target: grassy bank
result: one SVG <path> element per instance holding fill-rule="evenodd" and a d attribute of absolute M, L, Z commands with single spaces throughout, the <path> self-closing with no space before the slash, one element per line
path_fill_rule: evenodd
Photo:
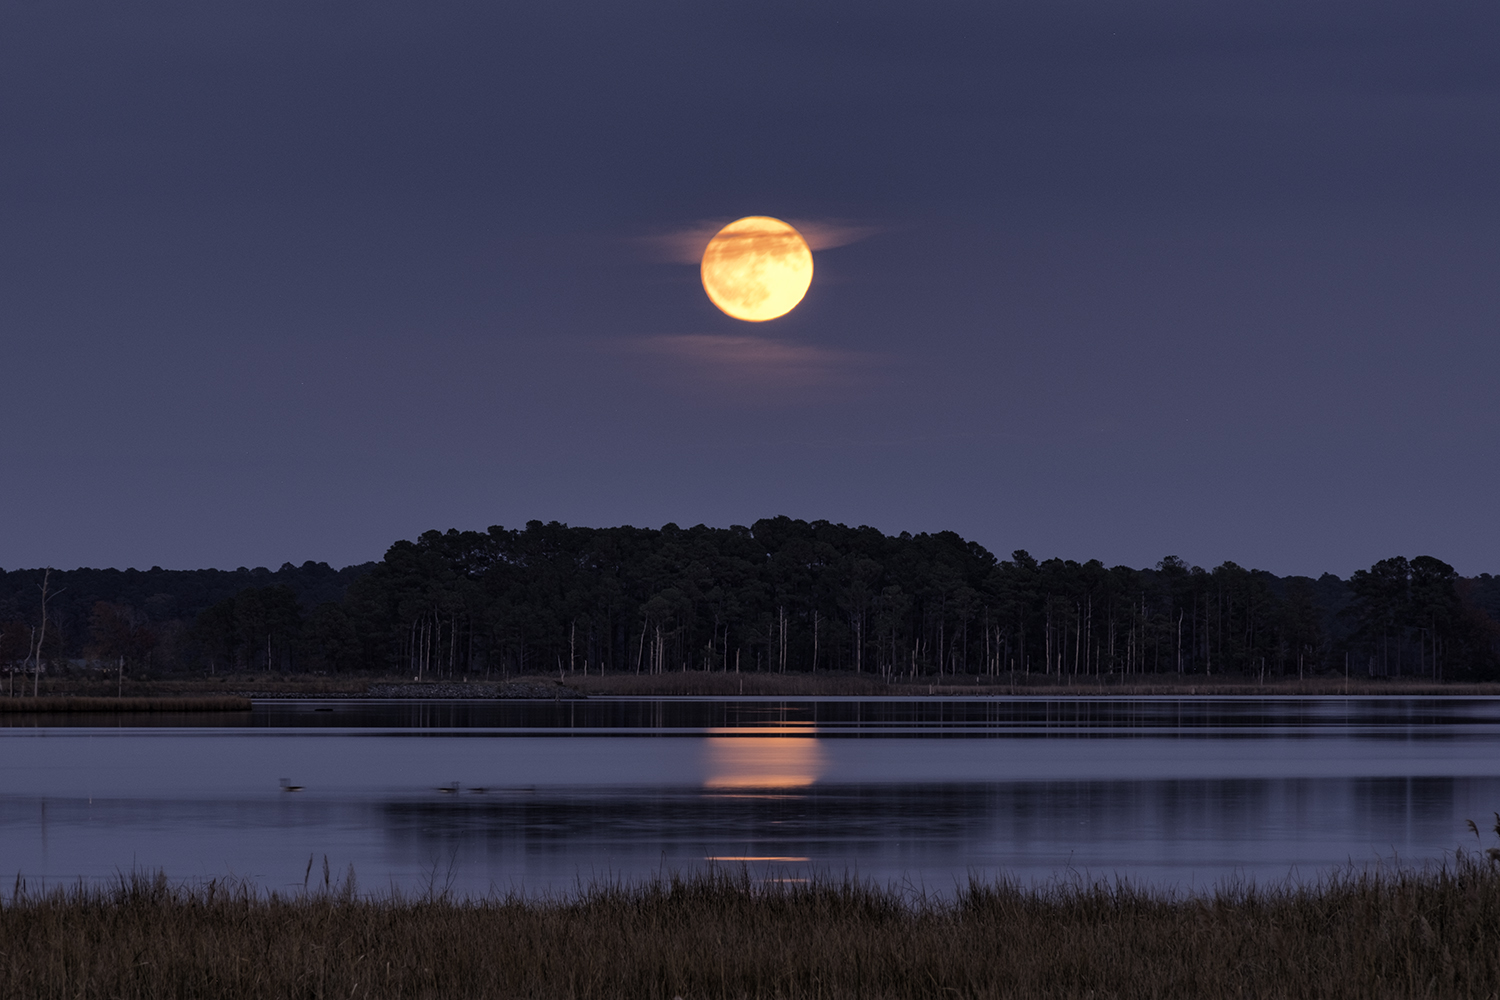
<path fill-rule="evenodd" d="M 786 696 L 790 697 L 879 695 L 903 693 L 897 688 L 869 675 L 841 674 L 712 673 L 690 671 L 655 675 L 620 674 L 565 677 L 563 684 L 586 695 L 735 696 Z"/>
<path fill-rule="evenodd" d="M 55 696 L 23 697 L 0 697 L 0 713 L 74 713 L 249 712 L 252 706 L 248 698 L 227 696 L 211 697 L 113 697 Z"/>
<path fill-rule="evenodd" d="M 1088 678 L 1024 675 L 894 678 L 889 681 L 866 674 L 750 674 L 687 672 L 653 675 L 567 676 L 563 684 L 588 695 L 809 696 L 875 695 L 953 697 L 1023 697 L 1182 696 L 1262 697 L 1276 695 L 1500 695 L 1500 684 L 1463 684 L 1401 679 L 1288 678 L 1261 680 L 1236 676 L 1174 675 L 1140 675 Z"/>
<path fill-rule="evenodd" d="M 38 694 L 42 697 L 167 699 L 209 697 L 237 697 L 248 691 L 270 691 L 309 696 L 361 696 L 371 684 L 409 681 L 411 677 L 356 675 L 332 676 L 309 674 L 280 674 L 254 672 L 211 676 L 158 675 L 146 676 L 126 674 L 122 679 L 113 675 L 55 674 L 41 678 Z M 32 690 L 32 678 L 17 675 L 13 689 L 8 685 L 0 693 L 0 701 L 29 696 Z"/>
<path fill-rule="evenodd" d="M 1212 696 L 1216 697 L 1422 695 L 1462 696 L 1467 695 L 1500 696 L 1500 683 L 1437 682 L 1410 678 L 1358 678 L 1326 677 L 1257 679 L 1234 675 L 1211 676 L 1166 674 L 1118 676 L 1110 678 L 1053 678 L 1030 676 L 970 677 L 944 683 L 919 680 L 892 685 L 896 693 L 932 693 L 953 696 L 981 694 L 1095 697 L 1115 695 L 1130 696 Z"/>
<path fill-rule="evenodd" d="M 1312 888 L 1237 889 L 1211 896 L 1174 898 L 1117 885 L 1065 886 L 1035 891 L 1004 885 L 972 886 L 954 901 L 938 902 L 848 881 L 764 885 L 727 873 L 634 886 L 595 886 L 565 900 L 362 899 L 348 887 L 270 898 L 234 887 L 174 888 L 163 879 L 125 878 L 111 888 L 19 893 L 0 910 L 0 996 L 100 998 L 216 997 L 225 1000 L 276 997 L 555 998 L 736 998 L 1081 997 L 1162 998 L 1295 997 L 1493 997 L 1500 988 L 1500 879 L 1491 863 L 1462 857 L 1440 870 L 1346 875 Z"/>
<path fill-rule="evenodd" d="M 1283 695 L 1500 695 L 1500 683 L 1468 684 L 1405 678 L 1316 677 L 1259 679 L 1233 675 L 1141 675 L 1063 678 L 1034 674 L 894 678 L 888 681 L 871 674 L 835 673 L 712 673 L 690 671 L 659 674 L 564 675 L 561 684 L 584 695 L 679 696 L 774 696 L 797 697 L 868 695 L 929 696 L 1037 696 L 1062 697 L 1211 695 L 1229 697 Z M 210 677 L 125 678 L 122 685 L 116 678 L 53 677 L 42 680 L 40 693 L 44 698 L 115 699 L 117 691 L 136 699 L 210 698 L 237 695 L 324 697 L 361 697 L 373 688 L 418 690 L 411 676 L 275 674 L 261 672 Z M 472 681 L 474 696 L 492 696 L 497 688 L 507 685 L 557 686 L 560 677 L 556 674 L 442 679 L 447 698 Z M 0 693 L 0 708 L 21 695 L 19 689 L 13 697 Z"/>

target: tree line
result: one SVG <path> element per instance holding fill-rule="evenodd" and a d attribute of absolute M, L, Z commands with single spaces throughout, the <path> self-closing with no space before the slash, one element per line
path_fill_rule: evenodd
<path fill-rule="evenodd" d="M 0 667 L 13 683 L 16 673 L 32 672 L 39 661 L 48 669 L 102 667 L 163 672 L 206 672 L 235 665 L 223 658 L 204 614 L 211 608 L 256 592 L 290 593 L 297 608 L 293 623 L 278 623 L 293 640 L 298 650 L 273 648 L 276 669 L 310 667 L 300 651 L 306 640 L 306 608 L 343 601 L 353 580 L 373 567 L 372 563 L 336 570 L 324 563 L 308 561 L 298 567 L 288 563 L 274 571 L 264 568 L 227 570 L 101 569 L 0 571 Z M 42 629 L 42 587 L 47 586 L 46 629 Z M 246 615 L 245 628 L 256 625 L 252 616 Z"/>
<path fill-rule="evenodd" d="M 1206 570 L 1170 556 L 1144 569 L 1034 557 L 1020 550 L 1003 559 L 952 532 L 888 535 L 872 528 L 776 517 L 745 527 L 586 528 L 534 521 L 519 529 L 432 532 L 392 545 L 381 562 L 339 570 L 315 563 L 264 570 L 129 573 L 89 570 L 53 574 L 49 649 L 25 651 L 34 631 L 41 570 L 0 574 L 0 662 L 11 667 L 38 660 L 208 672 L 249 670 L 374 671 L 434 679 L 534 673 L 660 673 L 668 671 L 845 671 L 893 678 L 1020 674 L 1078 677 L 1164 673 L 1278 676 L 1329 673 L 1470 680 L 1500 678 L 1500 577 L 1461 578 L 1450 565 L 1430 556 L 1386 559 L 1349 577 L 1282 577 L 1228 563 Z"/>

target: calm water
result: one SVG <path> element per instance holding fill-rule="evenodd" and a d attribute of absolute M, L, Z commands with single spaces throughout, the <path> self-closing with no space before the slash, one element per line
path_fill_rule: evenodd
<path fill-rule="evenodd" d="M 179 880 L 237 875 L 270 888 L 302 885 L 310 857 L 317 882 L 326 856 L 336 878 L 352 864 L 365 889 L 572 890 L 579 882 L 746 863 L 759 878 L 851 873 L 945 892 L 972 875 L 1030 879 L 1122 875 L 1160 885 L 1201 888 L 1229 878 L 1310 879 L 1347 862 L 1435 860 L 1473 839 L 1463 821 L 1485 822 L 1500 806 L 1500 700 L 1480 698 L 796 700 L 596 699 L 576 702 L 264 702 L 249 712 L 164 720 L 159 716 L 0 717 L 0 859 L 6 875 L 49 884 L 160 868 Z"/>

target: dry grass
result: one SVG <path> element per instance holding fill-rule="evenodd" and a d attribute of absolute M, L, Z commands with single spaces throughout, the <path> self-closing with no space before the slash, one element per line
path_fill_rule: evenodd
<path fill-rule="evenodd" d="M 1015 674 L 992 676 L 897 677 L 888 682 L 876 675 L 847 673 L 712 673 L 691 671 L 656 674 L 567 675 L 562 682 L 581 693 L 592 695 L 723 696 L 743 695 L 801 697 L 862 695 L 1067 697 L 1212 695 L 1216 696 L 1319 695 L 1500 695 L 1500 683 L 1468 684 L 1405 678 L 1314 677 L 1257 679 L 1234 675 L 1141 674 L 1098 678 Z M 123 692 L 127 697 L 150 698 L 204 697 L 236 692 L 309 697 L 361 697 L 374 685 L 410 685 L 411 676 L 274 674 L 260 673 L 207 677 L 124 678 Z M 116 678 L 60 676 L 43 679 L 40 692 L 47 697 L 116 697 Z M 493 675 L 487 684 L 530 681 L 555 685 L 557 674 L 522 677 Z M 454 678 L 441 682 L 452 686 L 466 679 Z M 11 699 L 0 695 L 0 705 Z"/>
<path fill-rule="evenodd" d="M 1105 697 L 1116 696 L 1205 696 L 1228 697 L 1380 695 L 1401 696 L 1437 695 L 1442 696 L 1500 696 L 1500 683 L 1437 682 L 1412 678 L 1351 678 L 1346 682 L 1343 677 L 1269 678 L 1265 681 L 1236 675 L 1216 676 L 1163 674 L 1119 676 L 1102 678 L 1072 677 L 1061 678 L 1029 676 L 967 677 L 936 683 L 926 680 L 893 684 L 893 693 L 956 696 L 984 695 Z"/>
<path fill-rule="evenodd" d="M 154 713 L 249 712 L 252 706 L 249 699 L 241 697 L 127 697 L 122 698 L 66 696 L 44 696 L 40 697 L 12 697 L 0 698 L 0 713 Z"/>
<path fill-rule="evenodd" d="M 997 998 L 1494 997 L 1500 987 L 1500 877 L 1492 864 L 1464 854 L 1438 870 L 1349 873 L 1314 887 L 1242 888 L 1180 899 L 1119 885 L 1065 885 L 1037 891 L 1006 885 L 975 885 L 947 903 L 845 880 L 763 885 L 728 872 L 633 885 L 597 885 L 566 899 L 360 898 L 350 882 L 290 897 L 213 884 L 195 889 L 170 886 L 164 878 L 126 877 L 110 888 L 17 893 L 0 911 L 0 996 L 46 998 L 312 998 L 316 997 L 509 998 L 828 998 L 993 997 Z"/>
<path fill-rule="evenodd" d="M 148 677 L 126 675 L 121 683 L 114 675 L 62 674 L 44 677 L 40 684 L 40 695 L 56 697 L 116 697 L 118 692 L 128 698 L 169 698 L 214 696 L 234 692 L 253 692 L 260 691 L 309 696 L 361 696 L 372 683 L 398 683 L 411 680 L 410 676 L 338 676 L 251 672 L 210 676 L 159 675 Z M 18 674 L 15 695 L 30 694 L 31 678 L 23 683 Z"/>
<path fill-rule="evenodd" d="M 958 697 L 1077 697 L 1209 695 L 1213 696 L 1324 695 L 1500 695 L 1500 684 L 1466 684 L 1435 682 L 1409 678 L 1386 679 L 1315 677 L 1260 680 L 1231 675 L 1137 675 L 1097 678 L 1024 675 L 895 678 L 888 682 L 871 674 L 711 673 L 689 671 L 656 675 L 617 674 L 566 678 L 564 684 L 589 695 L 690 695 L 713 696 L 754 695 L 799 697 L 863 695 Z"/>
<path fill-rule="evenodd" d="M 654 675 L 619 674 L 599 676 L 569 676 L 562 682 L 567 686 L 587 695 L 688 696 L 840 696 L 903 693 L 870 675 L 838 674 L 720 673 L 689 671 Z"/>

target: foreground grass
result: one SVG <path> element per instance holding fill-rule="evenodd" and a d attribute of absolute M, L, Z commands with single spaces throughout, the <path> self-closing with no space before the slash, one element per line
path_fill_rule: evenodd
<path fill-rule="evenodd" d="M 1500 987 L 1500 875 L 1489 862 L 1462 855 L 1439 870 L 1348 873 L 1315 887 L 1239 888 L 1210 896 L 1174 898 L 1121 885 L 1068 885 L 1033 891 L 1006 885 L 973 886 L 946 904 L 847 880 L 765 885 L 724 873 L 634 885 L 595 885 L 568 899 L 360 899 L 350 885 L 288 897 L 214 884 L 198 888 L 173 887 L 162 878 L 126 877 L 110 888 L 20 892 L 0 908 L 0 996 L 45 998 L 255 998 L 374 997 L 718 998 L 1097 997 L 1208 998 L 1233 997 L 1494 997 Z"/>

